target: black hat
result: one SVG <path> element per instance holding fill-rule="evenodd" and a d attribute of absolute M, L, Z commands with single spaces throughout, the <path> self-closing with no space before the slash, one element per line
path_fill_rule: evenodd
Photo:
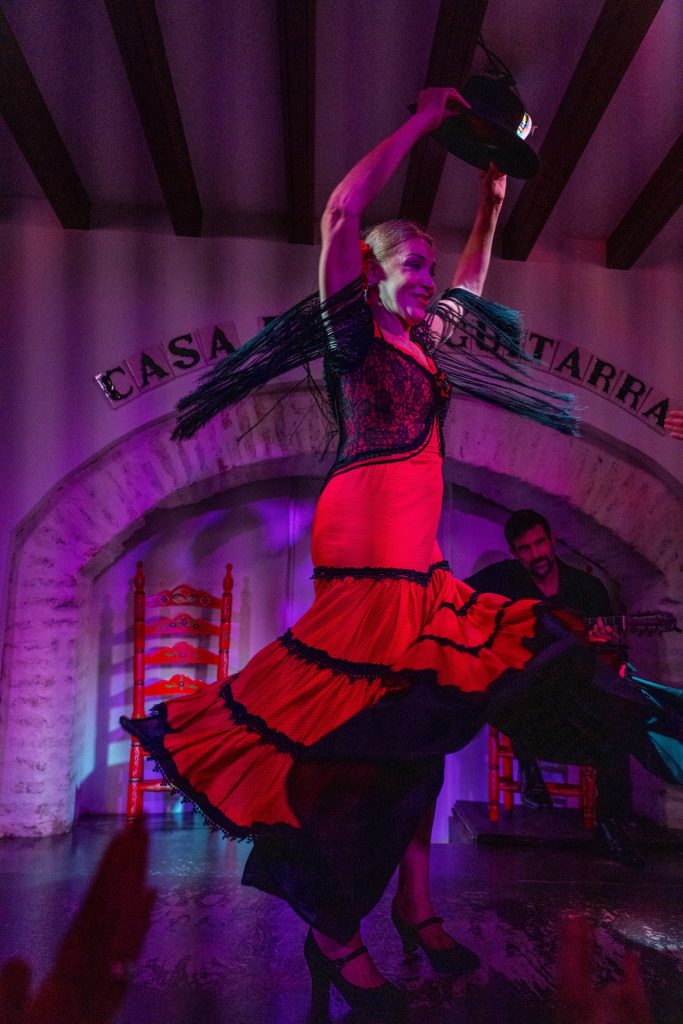
<path fill-rule="evenodd" d="M 451 153 L 473 166 L 484 169 L 492 162 L 503 172 L 513 177 L 524 179 L 534 176 L 539 171 L 539 161 L 535 152 L 525 140 L 532 130 L 532 122 L 521 101 L 509 86 L 510 79 L 497 78 L 486 75 L 477 75 L 470 78 L 461 91 L 462 95 L 471 105 L 471 110 L 461 109 L 453 116 L 446 119 L 431 135 Z"/>

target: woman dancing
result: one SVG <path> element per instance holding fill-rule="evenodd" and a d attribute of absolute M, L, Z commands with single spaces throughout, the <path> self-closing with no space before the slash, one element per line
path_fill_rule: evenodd
<path fill-rule="evenodd" d="M 332 983 L 352 1007 L 382 1012 L 400 1008 L 403 994 L 380 975 L 360 937 L 360 922 L 381 896 L 397 865 L 400 873 L 391 916 L 406 952 L 421 948 L 435 970 L 458 975 L 476 969 L 479 959 L 444 930 L 429 893 L 429 847 L 434 804 L 442 779 L 444 753 L 464 746 L 488 719 L 511 733 L 530 730 L 540 749 L 548 702 L 558 717 L 560 684 L 569 670 L 594 685 L 593 663 L 536 603 L 478 594 L 452 577 L 435 540 L 442 498 L 443 420 L 452 385 L 432 356 L 451 369 L 459 346 L 453 329 L 500 335 L 513 323 L 505 310 L 479 299 L 489 262 L 493 234 L 505 191 L 505 178 L 492 167 L 483 177 L 481 202 L 450 291 L 434 306 L 434 249 L 429 235 L 412 223 L 398 220 L 373 227 L 360 243 L 360 217 L 417 140 L 434 129 L 464 101 L 454 89 L 428 89 L 421 94 L 416 113 L 356 165 L 333 192 L 323 216 L 319 296 L 305 301 L 231 356 L 183 404 L 178 436 L 188 436 L 221 406 L 236 401 L 256 385 L 322 351 L 328 397 L 339 431 L 338 452 L 319 499 L 313 525 L 314 603 L 301 619 L 222 686 L 161 704 L 152 718 L 122 721 L 152 755 L 170 782 L 228 834 L 255 840 L 242 881 L 284 898 L 310 926 L 304 947 L 316 1003 L 324 1004 Z M 458 387 L 566 428 L 568 420 L 532 385 L 525 400 L 513 386 L 509 368 L 487 372 L 479 366 L 454 380 Z M 593 730 L 570 715 L 568 749 L 594 741 Z M 628 697 L 600 691 L 611 715 Z M 647 762 L 637 714 L 631 743 Z M 540 689 L 551 695 L 534 722 Z M 443 356 L 432 348 L 443 340 Z"/>

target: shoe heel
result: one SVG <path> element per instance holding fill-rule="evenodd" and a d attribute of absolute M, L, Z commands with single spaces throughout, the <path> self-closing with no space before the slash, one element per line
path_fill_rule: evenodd
<path fill-rule="evenodd" d="M 418 938 L 414 929 L 406 925 L 404 921 L 399 916 L 393 904 L 391 910 L 391 919 L 394 926 L 402 943 L 404 956 L 409 957 L 417 953 L 419 946 Z"/>
<path fill-rule="evenodd" d="M 345 979 L 341 973 L 343 967 L 358 956 L 367 955 L 367 947 L 360 946 L 345 957 L 333 960 L 326 957 L 318 947 L 310 929 L 304 945 L 304 954 L 311 974 L 312 984 L 312 1003 L 309 1021 L 329 1020 L 329 994 L 332 983 L 351 1009 L 371 1013 L 378 1017 L 395 1020 L 405 1009 L 406 1004 L 404 994 L 387 981 L 377 987 L 365 988 L 353 984 Z"/>
<path fill-rule="evenodd" d="M 399 932 L 399 936 L 402 942 L 403 952 L 404 956 L 409 957 L 415 955 L 419 948 L 418 943 L 414 936 Z"/>
<path fill-rule="evenodd" d="M 477 969 L 481 963 L 475 953 L 453 940 L 454 945 L 443 948 L 431 948 L 424 943 L 420 936 L 420 929 L 432 923 L 442 923 L 443 919 L 435 916 L 426 920 L 415 926 L 410 925 L 401 918 L 395 907 L 392 903 L 391 915 L 392 921 L 397 932 L 402 941 L 405 956 L 415 955 L 420 948 L 424 953 L 433 969 L 440 973 L 449 974 L 456 976 L 467 974 Z"/>
<path fill-rule="evenodd" d="M 311 972 L 311 1005 L 310 1016 L 313 1021 L 323 1020 L 326 1019 L 329 1013 L 330 981 L 329 977 L 321 974 Z"/>
<path fill-rule="evenodd" d="M 330 977 L 325 959 L 309 930 L 304 946 L 304 954 L 311 978 L 311 1006 L 309 1019 L 312 1021 L 325 1020 L 329 1014 Z"/>

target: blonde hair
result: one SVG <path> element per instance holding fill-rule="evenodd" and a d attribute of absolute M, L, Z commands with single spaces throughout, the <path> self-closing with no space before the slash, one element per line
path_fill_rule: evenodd
<path fill-rule="evenodd" d="M 404 219 L 394 219 L 377 224 L 362 232 L 361 238 L 370 248 L 365 258 L 371 258 L 380 263 L 384 262 L 397 247 L 410 239 L 417 238 L 425 241 L 434 248 L 433 238 L 421 227 L 412 221 Z"/>

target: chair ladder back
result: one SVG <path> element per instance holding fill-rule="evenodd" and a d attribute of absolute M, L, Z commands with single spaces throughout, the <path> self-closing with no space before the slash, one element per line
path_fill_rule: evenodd
<path fill-rule="evenodd" d="M 514 804 L 514 794 L 521 791 L 520 781 L 514 777 L 514 755 L 510 741 L 507 737 L 493 726 L 489 726 L 488 741 L 488 819 L 494 823 L 499 821 L 501 796 L 504 810 L 511 811 Z M 578 800 L 584 826 L 587 830 L 595 827 L 597 816 L 596 808 L 597 794 L 594 768 L 586 765 L 579 765 L 579 783 L 558 782 L 546 781 L 546 788 L 551 797 L 574 798 Z"/>
<path fill-rule="evenodd" d="M 233 578 L 231 564 L 227 564 L 220 597 L 186 584 L 146 596 L 143 563 L 138 561 L 134 580 L 133 609 L 133 718 L 143 718 L 146 712 L 145 697 L 166 698 L 196 692 L 207 683 L 179 671 L 146 684 L 146 670 L 150 667 L 173 669 L 187 665 L 216 666 L 216 682 L 221 683 L 228 679 L 231 629 Z M 138 740 L 131 738 L 126 809 L 127 817 L 136 817 L 142 813 L 144 792 L 171 792 L 173 788 L 160 778 L 144 779 L 145 754 Z M 147 649 L 147 641 L 178 636 L 217 641 L 217 650 L 196 646 L 187 640 Z M 219 612 L 219 623 L 191 615 L 188 608 Z M 148 621 L 148 609 L 169 609 L 173 614 Z"/>

